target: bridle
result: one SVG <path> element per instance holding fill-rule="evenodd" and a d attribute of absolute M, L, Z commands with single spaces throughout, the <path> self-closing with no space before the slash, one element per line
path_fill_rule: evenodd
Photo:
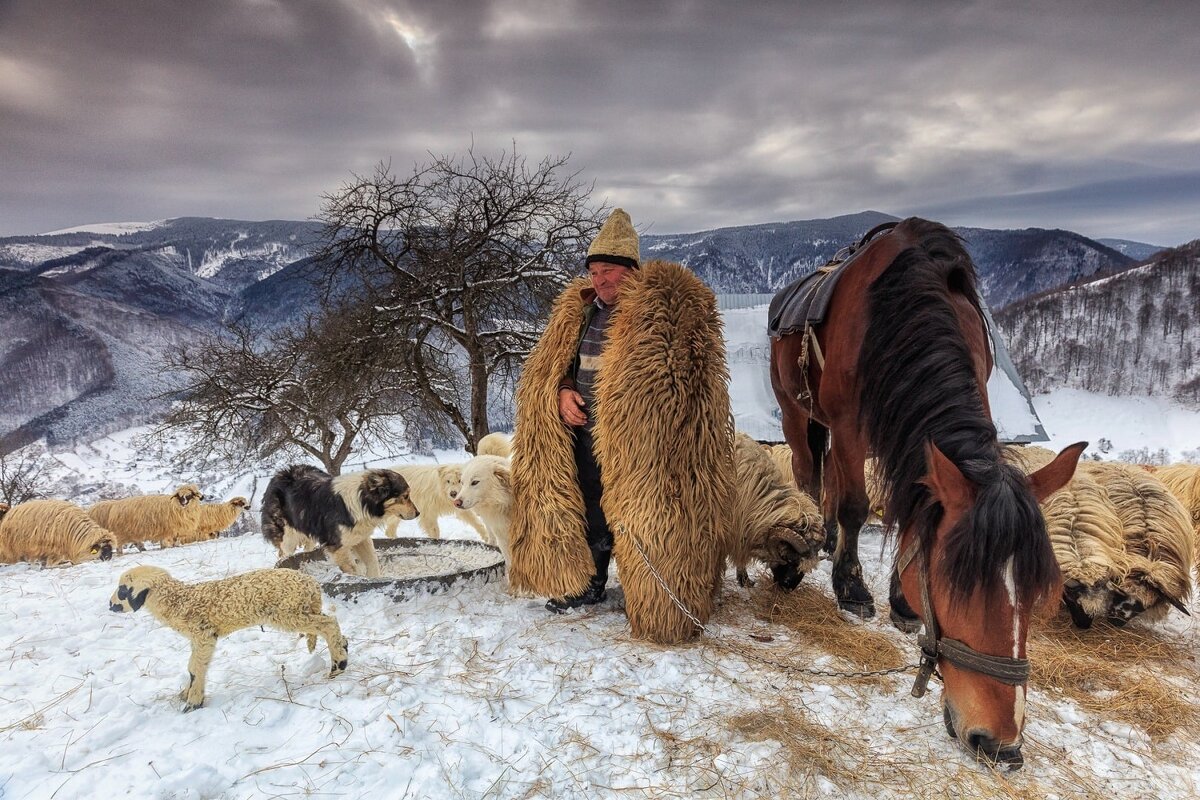
<path fill-rule="evenodd" d="M 912 697 L 919 698 L 926 694 L 930 677 L 935 673 L 939 656 L 959 668 L 977 673 L 1006 684 L 1016 686 L 1027 682 L 1030 669 L 1027 659 L 991 655 L 980 652 L 957 640 L 941 637 L 931 600 L 927 563 L 921 536 L 914 534 L 911 542 L 897 562 L 897 575 L 901 576 L 915 559 L 917 563 L 921 598 L 921 617 L 924 627 L 918 638 L 921 654 L 917 675 L 911 693 Z"/>

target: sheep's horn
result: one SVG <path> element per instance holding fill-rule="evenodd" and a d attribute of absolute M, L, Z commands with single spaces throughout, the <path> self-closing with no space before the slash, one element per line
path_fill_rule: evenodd
<path fill-rule="evenodd" d="M 1168 596 L 1164 596 L 1168 603 L 1187 616 L 1191 617 L 1191 614 L 1183 603 L 1179 600 Z"/>

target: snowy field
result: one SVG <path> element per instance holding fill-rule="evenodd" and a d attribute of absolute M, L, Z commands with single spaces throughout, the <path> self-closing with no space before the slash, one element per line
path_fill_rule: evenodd
<path fill-rule="evenodd" d="M 628 634 L 617 575 L 606 604 L 561 618 L 546 613 L 539 599 L 510 597 L 499 584 L 468 584 L 398 602 L 370 593 L 357 601 L 326 600 L 350 641 L 350 667 L 332 680 L 324 643 L 309 655 L 300 639 L 277 631 L 244 630 L 222 640 L 209 674 L 207 706 L 185 716 L 178 694 L 186 680 L 187 642 L 145 613 L 119 615 L 106 610 L 120 572 L 136 564 L 158 564 L 184 580 L 216 579 L 273 563 L 273 549 L 253 534 L 56 570 L 27 565 L 0 566 L 0 799 L 132 796 L 174 798 L 313 797 L 459 798 L 690 797 L 1040 797 L 1194 798 L 1200 795 L 1200 730 L 1183 729 L 1164 739 L 1040 687 L 1031 685 L 1023 771 L 1000 774 L 977 765 L 943 733 L 938 684 L 920 701 L 909 697 L 910 674 L 868 681 L 800 674 L 789 666 L 854 671 L 829 643 L 754 614 L 767 587 L 740 589 L 728 574 L 721 605 L 704 638 L 696 645 L 669 648 L 633 641 Z M 1149 401 L 1060 392 L 1034 399 L 1054 446 L 1107 437 L 1112 459 L 1124 450 L 1168 448 L 1174 460 L 1200 447 L 1200 414 Z M 132 430 L 56 456 L 55 478 L 86 496 L 101 487 L 137 485 L 142 492 L 167 491 L 186 477 L 219 496 L 260 492 L 268 475 L 179 476 L 141 447 Z M 1150 675 L 1193 704 L 1200 703 L 1200 623 L 1173 612 L 1165 622 L 1141 630 L 1184 653 L 1171 675 Z M 863 537 L 863 564 L 878 602 L 884 602 L 889 553 L 873 530 Z M 895 643 L 907 661 L 915 661 L 916 642 L 891 628 L 884 618 L 846 623 Z M 804 582 L 821 590 L 813 603 L 831 607 L 827 561 Z M 475 538 L 467 527 L 447 517 L 441 524 L 447 537 Z M 347 468 L 392 462 L 367 453 Z M 416 523 L 405 522 L 399 535 L 420 536 Z M 438 452 L 438 461 L 462 460 L 463 453 Z"/>
<path fill-rule="evenodd" d="M 0 566 L 0 792 L 4 799 L 127 796 L 175 798 L 338 796 L 403 798 L 634 797 L 1046 797 L 1195 798 L 1200 792 L 1198 732 L 1156 744 L 1134 727 L 1090 716 L 1071 702 L 1031 689 L 1024 770 L 1001 775 L 975 765 L 943 732 L 937 684 L 921 701 L 910 698 L 908 675 L 871 682 L 798 675 L 745 657 L 746 650 L 799 666 L 839 670 L 854 668 L 791 629 L 754 618 L 746 591 L 727 578 L 724 600 L 706 637 L 698 645 L 667 648 L 630 640 L 615 579 L 607 602 L 596 609 L 559 618 L 546 613 L 540 600 L 509 597 L 498 583 L 459 586 L 397 602 L 378 596 L 327 602 L 351 642 L 348 672 L 332 680 L 323 643 L 310 656 L 299 637 L 251 628 L 222 639 L 209 674 L 207 706 L 185 716 L 178 695 L 186 679 L 187 643 L 146 613 L 112 614 L 106 607 L 120 572 L 136 564 L 158 564 L 184 580 L 215 579 L 272 563 L 273 550 L 257 536 L 245 536 L 66 568 Z M 745 722 L 748 718 L 803 720 L 823 733 L 806 742 L 858 776 L 851 780 L 793 756 L 791 746 Z M 1174 614 L 1158 631 L 1200 657 L 1197 624 Z M 864 536 L 864 562 L 878 599 L 887 589 L 877 533 Z M 862 625 L 890 638 L 911 658 L 916 644 L 878 618 Z M 444 533 L 471 539 L 468 529 L 447 518 Z M 809 580 L 828 594 L 828 563 Z M 414 523 L 404 523 L 400 535 L 418 535 Z"/>

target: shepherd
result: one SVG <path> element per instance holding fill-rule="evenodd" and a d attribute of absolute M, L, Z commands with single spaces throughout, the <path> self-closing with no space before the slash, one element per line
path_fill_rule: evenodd
<path fill-rule="evenodd" d="M 627 213 L 618 207 L 609 216 L 586 254 L 587 277 L 571 282 L 555 302 L 547 327 L 525 364 L 516 395 L 516 421 L 512 463 L 513 503 L 509 576 L 512 587 L 550 597 L 549 610 L 559 612 L 604 602 L 610 554 L 616 559 L 633 636 L 670 644 L 692 638 L 711 613 L 724 562 L 725 529 L 733 484 L 733 430 L 721 320 L 712 291 L 683 266 L 665 261 L 640 262 L 637 234 Z"/>

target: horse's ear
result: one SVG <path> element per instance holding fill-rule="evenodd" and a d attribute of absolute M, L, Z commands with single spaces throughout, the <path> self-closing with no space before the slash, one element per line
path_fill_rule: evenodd
<path fill-rule="evenodd" d="M 1063 449 L 1054 460 L 1030 475 L 1028 479 L 1031 490 L 1039 504 L 1043 502 L 1050 496 L 1065 486 L 1073 477 L 1080 457 L 1087 446 L 1088 442 L 1078 442 Z"/>
<path fill-rule="evenodd" d="M 977 489 L 962 473 L 959 469 L 930 439 L 926 444 L 926 463 L 928 472 L 923 481 L 930 489 L 935 500 L 948 512 L 960 510 L 970 507 Z"/>

